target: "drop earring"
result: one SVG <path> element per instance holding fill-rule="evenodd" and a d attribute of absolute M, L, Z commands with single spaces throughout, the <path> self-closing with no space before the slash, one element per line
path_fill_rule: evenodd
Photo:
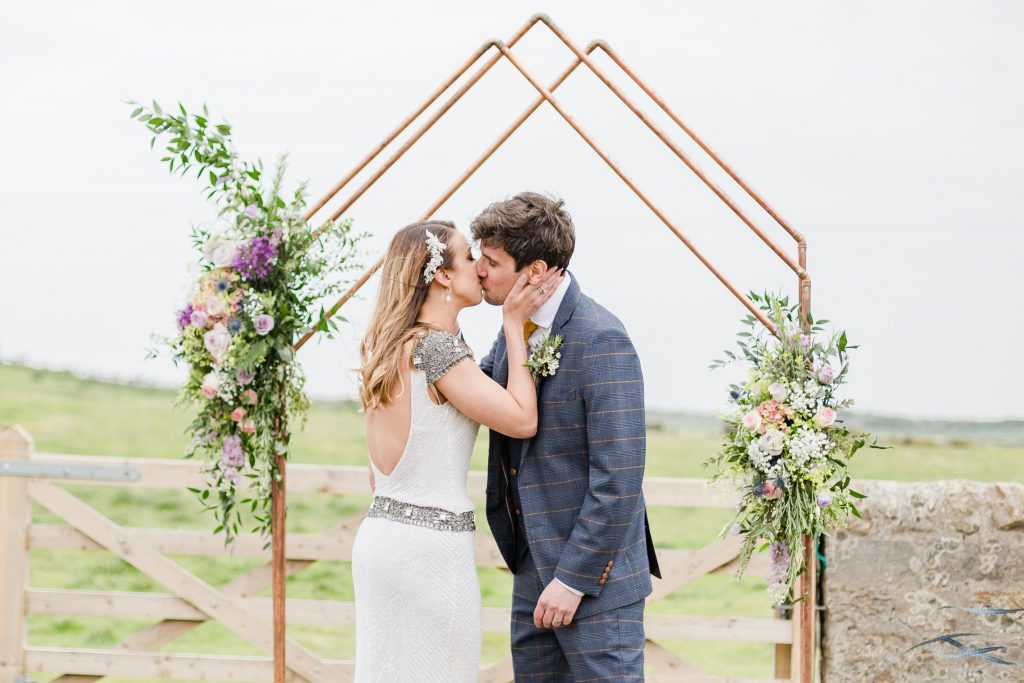
<path fill-rule="evenodd" d="M 446 302 L 450 303 L 452 299 L 451 298 L 451 290 L 450 286 L 447 290 L 446 295 Z"/>

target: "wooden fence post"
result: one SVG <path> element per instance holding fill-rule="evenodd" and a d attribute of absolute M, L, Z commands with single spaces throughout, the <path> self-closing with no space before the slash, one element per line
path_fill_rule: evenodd
<path fill-rule="evenodd" d="M 30 435 L 18 426 L 0 428 L 0 683 L 15 683 L 24 673 L 25 652 L 27 644 L 27 628 L 25 616 L 25 597 L 28 581 L 27 534 L 31 516 L 31 506 L 27 492 L 27 480 L 19 476 L 3 476 L 3 472 L 13 461 L 27 461 L 35 446 Z"/>

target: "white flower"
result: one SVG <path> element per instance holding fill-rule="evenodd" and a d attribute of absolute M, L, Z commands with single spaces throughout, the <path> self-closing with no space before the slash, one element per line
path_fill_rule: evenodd
<path fill-rule="evenodd" d="M 804 467 L 812 460 L 820 460 L 826 457 L 830 451 L 832 446 L 826 434 L 803 425 L 790 439 L 789 446 L 790 459 L 797 465 Z"/>
<path fill-rule="evenodd" d="M 772 456 L 777 456 L 782 453 L 784 446 L 784 436 L 782 432 L 773 429 L 769 429 L 758 439 L 758 448 Z"/>
<path fill-rule="evenodd" d="M 753 432 L 758 430 L 762 422 L 762 418 L 759 412 L 755 410 L 751 410 L 743 416 L 743 425 L 749 430 Z"/>
<path fill-rule="evenodd" d="M 204 247 L 204 255 L 215 267 L 228 267 L 232 265 L 238 250 L 244 242 L 237 240 L 210 240 Z"/>
<path fill-rule="evenodd" d="M 784 402 L 789 395 L 789 390 L 783 382 L 774 382 L 768 386 L 768 390 L 772 396 L 773 399 L 779 402 Z"/>
<path fill-rule="evenodd" d="M 748 446 L 747 451 L 751 461 L 755 467 L 769 477 L 778 477 L 781 473 L 782 460 L 778 459 L 773 466 L 772 463 L 773 456 L 759 449 L 758 440 L 753 440 Z"/>
<path fill-rule="evenodd" d="M 214 357 L 218 362 L 223 360 L 232 341 L 232 337 L 223 323 L 217 323 L 213 329 L 204 334 L 204 342 L 207 349 Z"/>

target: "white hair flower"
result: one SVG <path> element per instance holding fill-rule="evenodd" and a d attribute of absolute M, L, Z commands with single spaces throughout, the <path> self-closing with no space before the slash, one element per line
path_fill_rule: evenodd
<path fill-rule="evenodd" d="M 443 255 L 447 247 L 432 231 L 427 230 L 426 244 L 431 255 L 430 259 L 424 268 L 424 283 L 429 284 L 434 277 L 437 269 L 443 262 Z"/>

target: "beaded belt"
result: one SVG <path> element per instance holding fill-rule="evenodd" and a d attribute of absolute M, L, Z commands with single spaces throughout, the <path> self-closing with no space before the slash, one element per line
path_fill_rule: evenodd
<path fill-rule="evenodd" d="M 474 511 L 455 513 L 439 508 L 418 506 L 382 496 L 374 498 L 367 514 L 368 517 L 375 517 L 389 520 L 442 531 L 475 531 L 475 515 Z"/>

